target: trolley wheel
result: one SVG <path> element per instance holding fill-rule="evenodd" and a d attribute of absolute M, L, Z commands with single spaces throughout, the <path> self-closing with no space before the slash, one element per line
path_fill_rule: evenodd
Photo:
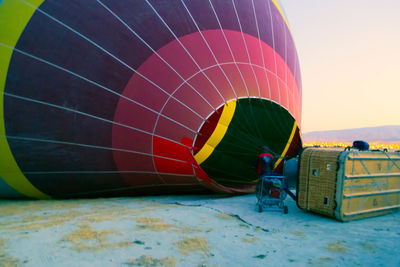
<path fill-rule="evenodd" d="M 258 205 L 258 212 L 261 213 L 262 211 L 262 206 L 260 205 Z"/>
<path fill-rule="evenodd" d="M 288 214 L 288 206 L 284 206 L 284 214 Z"/>

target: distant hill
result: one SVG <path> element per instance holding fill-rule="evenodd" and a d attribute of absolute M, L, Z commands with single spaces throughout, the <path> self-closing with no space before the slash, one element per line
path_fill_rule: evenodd
<path fill-rule="evenodd" d="M 376 141 L 386 143 L 400 143 L 400 126 L 386 126 L 374 127 L 362 128 L 350 129 L 338 130 L 322 131 L 318 131 L 303 133 L 303 143 L 312 142 L 326 142 L 330 141 L 335 142 L 351 142 L 355 140 L 363 140 L 369 142 L 374 142 Z"/>

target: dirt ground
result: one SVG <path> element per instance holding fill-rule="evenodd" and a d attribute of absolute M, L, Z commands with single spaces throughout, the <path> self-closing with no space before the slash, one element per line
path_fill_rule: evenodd
<path fill-rule="evenodd" d="M 30 201 L 0 201 L 0 266 L 211 266 L 370 266 L 400 266 L 400 212 L 378 217 L 343 223 L 299 210 L 292 199 L 285 200 L 289 208 L 289 213 L 285 215 L 280 211 L 266 211 L 259 214 L 256 209 L 256 198 L 254 194 L 233 197 L 221 196 L 173 196 L 68 200 Z"/>

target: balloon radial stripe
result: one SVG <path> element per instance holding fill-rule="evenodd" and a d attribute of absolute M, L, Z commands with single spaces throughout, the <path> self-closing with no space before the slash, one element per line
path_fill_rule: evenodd
<path fill-rule="evenodd" d="M 16 95 L 5 92 L 4 93 L 5 96 L 12 97 L 26 101 L 34 102 L 40 104 L 45 105 L 59 109 L 61 109 L 74 113 L 81 115 L 87 116 L 98 120 L 113 124 L 120 126 L 146 134 L 153 136 L 157 136 L 153 133 L 147 132 L 143 130 L 127 125 L 126 125 L 112 121 L 96 116 L 65 107 L 60 106 L 45 102 Z M 186 146 L 183 144 L 179 143 L 175 141 L 162 136 L 158 136 L 168 140 L 177 144 L 177 145 Z"/>
<path fill-rule="evenodd" d="M 202 69 L 201 68 L 196 61 L 192 56 L 187 50 L 185 46 L 183 45 L 179 39 L 165 21 L 160 15 L 154 7 L 150 4 L 148 0 L 145 0 L 147 4 L 151 7 L 154 12 L 163 23 L 176 40 L 181 46 L 193 61 L 198 68 L 198 69 Z M 226 101 L 218 89 L 205 73 L 202 73 L 211 84 L 217 92 L 223 101 L 226 102 Z M 213 108 L 215 112 L 215 107 L 213 107 Z"/>
<path fill-rule="evenodd" d="M 220 29 L 223 35 L 225 41 L 228 47 L 229 51 L 234 63 L 236 63 L 237 63 L 234 55 L 232 51 L 232 49 L 222 28 L 221 23 L 213 5 L 211 0 L 209 0 L 209 2 L 214 14 L 217 21 Z M 242 81 L 245 86 L 247 94 L 248 95 L 249 95 L 249 91 L 247 85 L 245 81 L 242 73 L 237 65 L 235 64 L 236 68 L 238 71 L 240 75 Z M 236 94 L 235 94 L 236 96 L 238 95 Z"/>
<path fill-rule="evenodd" d="M 126 67 L 140 76 L 148 82 L 156 87 L 166 94 L 169 95 L 167 91 L 166 91 L 149 79 L 130 66 L 120 59 L 115 56 L 111 53 L 102 47 L 85 36 L 67 25 L 61 21 L 55 18 L 47 13 L 43 11 L 39 8 L 37 8 L 37 12 L 38 11 L 47 17 L 54 21 L 58 23 L 72 32 L 76 34 L 104 52 Z M 179 100 L 174 98 L 175 100 L 193 112 L 197 115 L 199 115 L 197 113 L 193 111 L 182 102 Z M 20 1 L 33 8 L 35 7 L 23 0 L 18 0 Z"/>
<path fill-rule="evenodd" d="M 275 50 L 275 46 L 274 29 L 274 25 L 272 15 L 270 3 L 268 0 L 267 5 L 268 3 L 268 8 L 270 17 L 272 38 L 272 46 L 273 50 Z M 281 104 L 281 96 L 280 92 L 279 83 L 278 84 L 278 96 L 279 100 L 278 103 Z M 277 67 L 276 58 L 274 53 L 275 74 L 276 73 L 278 72 Z"/>
<path fill-rule="evenodd" d="M 130 27 L 114 12 L 105 5 L 99 0 L 96 1 L 100 4 L 107 10 L 115 17 L 125 26 L 142 42 L 156 55 L 170 68 L 184 81 L 186 80 L 162 57 L 146 42 Z M 190 83 L 185 83 L 190 87 L 201 97 L 212 107 L 212 105 L 207 101 L 205 97 L 196 90 Z M 168 97 L 172 97 L 172 93 L 171 95 Z"/>
<path fill-rule="evenodd" d="M 215 55 L 209 44 L 204 36 L 197 23 L 190 12 L 188 8 L 183 0 L 181 0 L 182 3 L 185 9 L 189 15 L 202 39 L 206 45 L 216 63 L 223 74 L 225 78 L 228 82 L 236 98 L 238 97 L 233 86 L 231 82 L 227 76 L 225 72 L 220 66 L 218 60 Z"/>
<path fill-rule="evenodd" d="M 242 25 L 241 24 L 237 10 L 235 5 L 234 0 L 232 0 L 232 2 L 236 16 L 239 26 L 242 37 L 242 38 L 245 48 L 250 65 L 251 64 L 251 60 L 247 46 L 243 33 Z M 251 68 L 254 76 L 255 81 L 256 81 L 258 92 L 259 97 L 261 96 L 260 89 L 257 78 L 256 77 L 255 73 L 253 68 Z"/>
<path fill-rule="evenodd" d="M 6 135 L 8 136 L 4 136 L 9 139 L 20 140 L 39 142 L 50 143 L 68 145 L 74 146 L 78 146 L 96 149 L 100 149 L 117 151 L 130 153 L 142 155 L 155 157 L 158 158 L 162 158 L 174 161 L 186 163 L 186 161 L 181 160 L 174 158 L 170 158 L 151 154 L 138 151 L 123 149 L 112 147 L 105 147 L 87 144 L 78 143 L 70 142 L 55 140 L 50 140 L 33 138 L 16 136 L 12 136 Z"/>
<path fill-rule="evenodd" d="M 255 9 L 254 2 L 253 0 L 252 0 L 252 4 L 253 12 L 255 19 L 255 23 L 257 31 L 257 36 L 259 40 L 259 46 L 260 48 L 263 65 L 264 70 L 266 71 L 264 55 L 264 52 L 261 44 L 260 33 L 258 25 L 258 21 Z M 269 94 L 270 97 L 271 95 L 271 90 L 269 81 L 267 73 L 265 73 Z"/>
<path fill-rule="evenodd" d="M 85 81 L 95 85 L 107 91 L 125 99 L 144 108 L 169 120 L 195 133 L 196 131 L 180 123 L 169 117 L 162 114 L 136 101 L 126 97 L 126 96 L 119 94 L 112 90 L 95 82 L 88 79 L 78 74 L 68 70 L 62 67 L 30 54 L 20 50 L 16 48 L 13 50 L 24 55 L 32 58 L 39 61 L 47 64 L 53 67 L 70 74 L 75 76 Z M 9 49 L 13 49 L 12 48 L 4 44 L 0 43 L 0 46 L 3 46 Z M 204 118 L 199 115 L 197 116 L 201 117 L 202 119 Z"/>

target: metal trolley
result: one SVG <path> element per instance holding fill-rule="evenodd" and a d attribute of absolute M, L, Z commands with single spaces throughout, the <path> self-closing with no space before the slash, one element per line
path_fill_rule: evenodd
<path fill-rule="evenodd" d="M 272 210 L 276 210 L 276 208 L 283 210 L 284 214 L 288 214 L 288 208 L 284 202 L 287 196 L 288 186 L 288 182 L 286 176 L 274 175 L 261 175 L 256 185 L 256 195 L 258 200 L 257 203 L 258 212 L 262 212 L 265 209 Z"/>

